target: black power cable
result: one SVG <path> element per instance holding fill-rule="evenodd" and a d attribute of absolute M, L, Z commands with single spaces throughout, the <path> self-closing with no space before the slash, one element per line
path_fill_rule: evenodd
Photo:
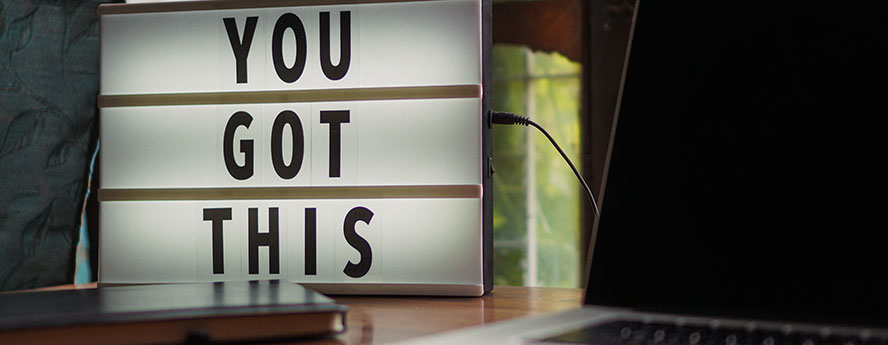
<path fill-rule="evenodd" d="M 588 185 L 569 158 L 556 142 L 550 134 L 538 124 L 534 122 L 527 117 L 514 114 L 513 113 L 492 111 L 490 114 L 490 121 L 495 124 L 505 124 L 509 125 L 516 124 L 527 126 L 533 126 L 543 133 L 558 151 L 572 170 L 581 183 L 593 208 L 596 217 L 600 216 L 599 208 L 592 192 Z"/>

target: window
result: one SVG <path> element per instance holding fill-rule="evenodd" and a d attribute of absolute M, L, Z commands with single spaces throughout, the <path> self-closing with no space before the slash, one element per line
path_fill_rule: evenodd
<path fill-rule="evenodd" d="M 504 285 L 579 287 L 582 269 L 581 220 L 581 187 L 572 172 L 546 138 L 535 129 L 518 126 L 496 126 L 494 130 L 494 220 L 495 284 Z M 493 109 L 527 115 L 546 129 L 577 165 L 580 161 L 581 64 L 572 61 L 557 53 L 534 52 L 523 46 L 496 44 L 493 48 Z"/>

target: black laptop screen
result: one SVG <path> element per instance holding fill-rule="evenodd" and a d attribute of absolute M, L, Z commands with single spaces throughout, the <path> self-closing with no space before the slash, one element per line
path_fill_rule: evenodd
<path fill-rule="evenodd" d="M 696 312 L 835 322 L 888 324 L 888 205 L 886 164 L 888 83 L 885 72 L 888 27 L 877 12 L 830 2 L 831 7 L 793 6 L 772 3 L 736 2 L 738 6 L 649 1 L 639 5 L 607 175 L 587 291 L 587 303 L 669 311 Z"/>

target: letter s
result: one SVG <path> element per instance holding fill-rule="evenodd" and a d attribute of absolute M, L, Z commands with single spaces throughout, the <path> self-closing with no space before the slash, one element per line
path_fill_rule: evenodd
<path fill-rule="evenodd" d="M 372 251 L 368 241 L 356 233 L 355 226 L 357 221 L 361 221 L 369 225 L 374 213 L 367 208 L 358 206 L 349 211 L 345 218 L 343 230 L 347 243 L 357 250 L 361 257 L 359 263 L 355 264 L 349 261 L 343 271 L 347 275 L 352 278 L 359 278 L 365 275 L 369 272 L 372 262 Z"/>

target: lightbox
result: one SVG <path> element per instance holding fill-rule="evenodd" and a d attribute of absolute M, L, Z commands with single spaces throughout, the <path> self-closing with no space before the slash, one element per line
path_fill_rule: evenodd
<path fill-rule="evenodd" d="M 492 240 L 488 126 L 483 88 L 490 73 L 483 67 L 489 51 L 489 2 L 477 0 L 400 1 L 291 0 L 283 1 L 211 1 L 110 5 L 99 6 L 101 31 L 100 122 L 100 284 L 115 284 L 276 279 L 302 283 L 327 293 L 479 295 L 492 289 Z"/>

